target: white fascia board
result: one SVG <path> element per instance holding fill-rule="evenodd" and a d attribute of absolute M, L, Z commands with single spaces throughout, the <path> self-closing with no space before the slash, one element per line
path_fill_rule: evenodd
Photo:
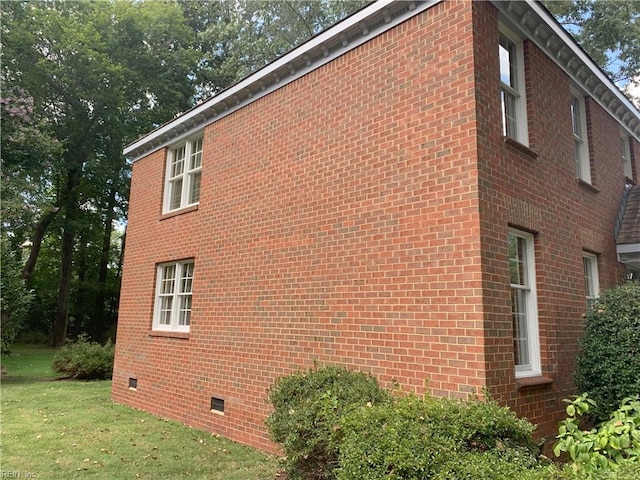
<path fill-rule="evenodd" d="M 201 104 L 196 106 L 167 123 L 137 140 L 124 148 L 123 155 L 128 156 L 133 153 L 133 162 L 162 147 L 188 137 L 212 122 L 221 118 L 272 92 L 329 62 L 438 3 L 444 0 L 414 1 L 378 0 L 378 1 L 353 14 L 332 27 L 320 33 L 308 41 Z M 252 90 L 260 86 L 262 82 L 288 66 L 293 67 L 295 61 L 299 61 L 307 55 L 340 38 L 343 34 L 360 25 L 365 25 L 366 21 L 388 9 L 396 10 L 399 5 L 406 5 L 408 10 L 372 31 L 363 31 L 360 37 L 348 43 L 343 39 L 343 48 L 328 54 L 305 68 L 298 68 L 285 78 L 278 79 L 268 87 L 262 87 L 260 92 L 256 93 Z M 211 111 L 215 111 L 217 106 L 223 105 L 230 100 L 233 106 L 225 108 L 224 113 L 215 113 L 215 119 L 208 118 Z M 237 101 L 238 95 L 248 94 L 248 98 Z"/>
<path fill-rule="evenodd" d="M 615 84 L 577 43 L 563 27 L 556 22 L 554 18 L 550 16 L 546 9 L 542 5 L 535 1 L 529 0 L 528 2 L 531 8 L 543 19 L 549 27 L 572 51 L 591 71 L 600 81 L 608 86 L 612 92 L 623 104 L 640 118 L 640 113 L 632 103 L 620 90 Z"/>
<path fill-rule="evenodd" d="M 497 9 L 508 19 L 513 28 L 525 38 L 529 39 L 543 51 L 582 89 L 620 124 L 628 134 L 640 141 L 640 112 L 619 89 L 614 83 L 542 5 L 539 1 L 533 0 L 520 1 L 491 0 Z M 569 66 L 574 62 L 581 66 L 574 72 Z M 583 69 L 589 73 L 586 77 L 577 75 Z M 619 114 L 622 106 L 623 112 Z M 560 47 L 556 48 L 559 43 Z"/>
<path fill-rule="evenodd" d="M 618 254 L 627 254 L 640 253 L 640 243 L 636 243 L 632 244 L 617 244 L 616 246 L 616 250 Z"/>

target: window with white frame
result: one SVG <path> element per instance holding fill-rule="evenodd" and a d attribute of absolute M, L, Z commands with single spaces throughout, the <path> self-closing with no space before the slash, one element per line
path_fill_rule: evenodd
<path fill-rule="evenodd" d="M 580 94 L 576 91 L 572 89 L 571 98 L 571 114 L 574 144 L 576 171 L 576 177 L 588 183 L 591 183 L 591 171 L 587 138 L 586 113 L 584 96 Z"/>
<path fill-rule="evenodd" d="M 172 211 L 199 203 L 200 193 L 202 162 L 203 136 L 200 136 L 186 141 L 170 148 L 167 157 L 166 176 L 163 212 Z"/>
<path fill-rule="evenodd" d="M 499 53 L 502 121 L 503 135 L 527 146 L 528 140 L 524 78 L 524 59 L 522 41 L 502 28 L 499 35 Z"/>
<path fill-rule="evenodd" d="M 631 160 L 630 145 L 630 141 L 629 137 L 625 134 L 621 132 L 621 150 L 623 169 L 626 178 L 633 179 L 632 165 Z"/>
<path fill-rule="evenodd" d="M 194 260 L 160 264 L 157 269 L 156 295 L 152 330 L 188 332 L 190 328 L 194 271 Z"/>
<path fill-rule="evenodd" d="M 511 229 L 508 236 L 509 248 L 509 261 L 512 313 L 513 329 L 513 340 L 516 377 L 527 377 L 541 374 L 540 356 L 535 279 L 534 250 L 534 238 L 531 234 Z"/>
<path fill-rule="evenodd" d="M 597 256 L 591 253 L 583 252 L 583 265 L 584 271 L 585 293 L 587 309 L 589 309 L 596 300 L 599 293 L 599 282 L 598 269 Z"/>

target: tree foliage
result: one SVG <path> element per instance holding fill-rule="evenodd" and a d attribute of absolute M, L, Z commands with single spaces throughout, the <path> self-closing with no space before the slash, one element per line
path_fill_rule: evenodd
<path fill-rule="evenodd" d="M 78 2 L 61 0 L 44 2 L 0 2 L 2 53 L 2 161 L 3 235 L 12 254 L 22 260 L 22 276 L 35 297 L 28 325 L 53 329 L 52 344 L 63 344 L 65 335 L 87 332 L 95 338 L 102 337 L 116 320 L 123 231 L 127 211 L 130 165 L 122 155 L 123 145 L 166 122 L 198 102 L 221 91 L 341 19 L 368 4 L 368 0 L 287 0 L 275 2 L 244 0 L 197 1 L 187 0 L 127 0 Z M 547 2 L 547 6 L 567 24 L 594 59 L 622 79 L 638 73 L 638 2 L 577 1 Z M 614 68 L 607 62 L 615 52 L 623 66 Z M 70 318 L 72 331 L 65 332 Z"/>
<path fill-rule="evenodd" d="M 218 92 L 367 2 L 343 0 L 264 2 L 244 0 L 206 1 L 149 1 L 125 0 L 113 1 L 0 2 L 3 58 L 1 76 L 3 85 L 2 106 L 3 233 L 17 258 L 24 257 L 22 276 L 36 296 L 29 325 L 52 329 L 52 344 L 63 344 L 66 336 L 88 332 L 93 338 L 103 337 L 116 318 L 122 243 L 113 230 L 116 224 L 124 225 L 127 209 L 130 167 L 122 153 L 123 145 L 166 122 L 208 96 Z"/>
<path fill-rule="evenodd" d="M 624 0 L 545 0 L 543 3 L 558 20 L 575 38 L 580 45 L 605 72 L 609 74 L 614 81 L 624 84 L 640 76 L 640 2 Z"/>
<path fill-rule="evenodd" d="M 0 350 L 3 354 L 8 351 L 11 344 L 25 323 L 32 298 L 31 292 L 26 289 L 22 281 L 20 259 L 13 250 L 9 248 L 6 238 L 0 238 L 0 260 L 1 264 L 0 275 L 0 304 L 1 310 L 0 315 L 1 319 L 0 332 Z"/>
<path fill-rule="evenodd" d="M 195 69 L 196 89 L 196 100 L 200 100 L 218 92 L 307 40 L 328 26 L 342 19 L 370 2 L 366 0 L 287 0 L 272 2 L 246 0 L 197 2 L 190 0 L 178 0 L 184 11 L 187 23 L 193 31 L 194 46 L 201 54 Z"/>
<path fill-rule="evenodd" d="M 51 158 L 50 166 L 39 182 L 47 190 L 39 201 L 37 218 L 23 219 L 25 224 L 31 223 L 31 231 L 14 229 L 11 233 L 19 245 L 32 238 L 31 252 L 37 259 L 41 238 L 48 234 L 54 241 L 48 242 L 59 259 L 58 278 L 46 282 L 58 286 L 52 340 L 56 346 L 65 342 L 68 317 L 86 316 L 95 325 L 105 316 L 112 231 L 115 220 L 125 215 L 128 192 L 129 166 L 121 152 L 124 144 L 190 106 L 193 95 L 192 73 L 197 54 L 188 42 L 190 31 L 177 4 L 166 2 L 2 2 L 3 27 L 2 44 L 5 57 L 10 60 L 3 63 L 2 77 L 5 84 L 28 91 L 33 98 L 33 108 L 39 117 L 47 119 L 46 131 L 62 145 L 61 151 Z M 15 176 L 28 178 L 28 162 L 15 162 Z M 31 158 L 36 163 L 43 160 L 32 153 Z M 81 267 L 97 265 L 93 271 Z M 88 296 L 93 300 L 77 301 Z"/>

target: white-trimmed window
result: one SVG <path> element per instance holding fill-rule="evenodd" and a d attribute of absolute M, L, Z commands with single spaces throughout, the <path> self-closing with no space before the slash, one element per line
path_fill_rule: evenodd
<path fill-rule="evenodd" d="M 571 94 L 571 114 L 574 144 L 576 171 L 576 177 L 588 183 L 591 183 L 591 172 L 587 134 L 586 113 L 584 96 L 578 92 L 572 89 Z"/>
<path fill-rule="evenodd" d="M 534 238 L 531 234 L 515 230 L 509 230 L 508 240 L 509 244 L 509 261 L 512 313 L 513 329 L 513 340 L 516 377 L 529 377 L 541 374 L 540 354 L 535 281 L 534 246 Z"/>
<path fill-rule="evenodd" d="M 164 212 L 172 211 L 199 203 L 201 179 L 203 138 L 200 136 L 181 143 L 169 149 L 167 159 L 164 201 Z"/>
<path fill-rule="evenodd" d="M 193 288 L 194 260 L 188 260 L 179 262 L 158 264 L 157 271 L 156 295 L 152 330 L 188 332 L 190 328 Z"/>
<path fill-rule="evenodd" d="M 528 139 L 524 75 L 524 58 L 522 41 L 501 27 L 499 35 L 499 52 L 501 99 L 503 135 L 513 139 L 528 146 Z"/>
<path fill-rule="evenodd" d="M 585 293 L 587 309 L 596 301 L 599 293 L 599 281 L 597 256 L 587 252 L 583 252 L 583 265 L 584 271 Z"/>
<path fill-rule="evenodd" d="M 631 159 L 630 146 L 630 141 L 629 137 L 625 134 L 621 132 L 621 150 L 623 169 L 626 178 L 633 179 L 633 175 Z"/>

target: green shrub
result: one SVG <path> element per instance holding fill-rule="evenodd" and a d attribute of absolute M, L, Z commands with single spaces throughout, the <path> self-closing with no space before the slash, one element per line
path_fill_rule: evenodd
<path fill-rule="evenodd" d="M 83 336 L 79 336 L 77 342 L 68 344 L 63 347 L 55 354 L 52 367 L 54 371 L 64 374 L 71 378 L 76 379 L 88 380 L 97 379 L 107 379 L 112 377 L 115 347 L 109 340 L 104 346 L 94 342 L 90 342 Z"/>
<path fill-rule="evenodd" d="M 429 397 L 422 400 L 414 396 L 408 396 L 393 403 L 360 408 L 349 413 L 343 418 L 342 427 L 333 434 L 340 447 L 340 464 L 337 479 L 344 480 L 467 479 L 530 479 L 555 478 L 558 472 L 552 465 L 546 465 L 540 459 L 538 446 L 531 435 L 535 427 L 525 420 L 519 419 L 510 411 L 491 401 L 437 399 Z"/>
<path fill-rule="evenodd" d="M 610 413 L 616 410 L 624 398 L 640 394 L 640 282 L 631 282 L 624 285 L 601 292 L 599 299 L 587 313 L 584 334 L 576 364 L 576 385 L 579 391 L 587 392 L 597 404 L 588 413 L 597 421 L 605 421 Z"/>
<path fill-rule="evenodd" d="M 22 276 L 22 265 L 19 256 L 11 249 L 3 235 L 0 239 L 0 347 L 1 353 L 7 353 L 16 336 L 24 325 L 33 296 L 32 292 L 26 288 Z"/>
<path fill-rule="evenodd" d="M 270 390 L 268 397 L 275 411 L 265 420 L 273 441 L 281 445 L 286 456 L 284 462 L 290 479 L 332 479 L 338 462 L 338 448 L 331 438 L 334 430 L 339 429 L 341 415 L 355 406 L 391 402 L 391 394 L 380 387 L 374 377 L 363 373 L 350 371 L 340 366 L 324 366 L 280 378 Z"/>
<path fill-rule="evenodd" d="M 558 480 L 562 478 L 560 472 L 556 466 L 548 462 L 539 462 L 534 466 L 526 466 L 521 464 L 518 456 L 510 460 L 510 451 L 497 451 L 493 450 L 485 452 L 464 452 L 452 456 L 448 463 L 444 464 L 432 478 L 434 480 L 515 480 Z"/>
<path fill-rule="evenodd" d="M 608 421 L 603 422 L 590 430 L 580 430 L 580 417 L 588 413 L 590 409 L 595 406 L 595 402 L 588 398 L 588 394 L 584 394 L 571 401 L 566 400 L 569 404 L 566 409 L 568 417 L 560 423 L 558 441 L 554 448 L 554 452 L 557 457 L 563 452 L 567 452 L 572 460 L 571 469 L 578 477 L 585 479 L 596 479 L 615 478 L 625 475 L 625 471 L 631 471 L 631 466 L 635 468 L 635 472 L 640 471 L 640 397 L 624 399 L 618 410 L 612 413 Z"/>

